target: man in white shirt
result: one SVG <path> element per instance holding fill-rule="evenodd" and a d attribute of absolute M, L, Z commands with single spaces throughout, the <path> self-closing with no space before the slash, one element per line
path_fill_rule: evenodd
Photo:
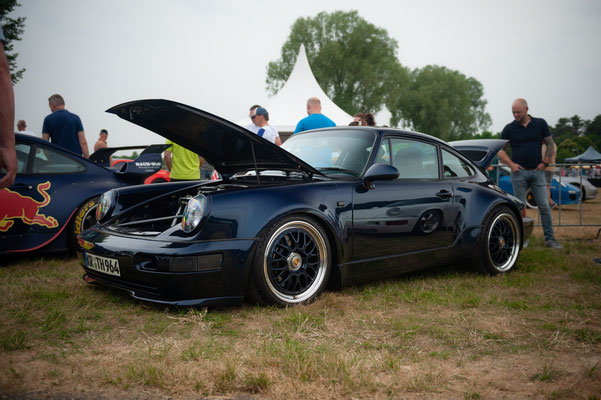
<path fill-rule="evenodd" d="M 16 133 L 31 135 L 40 137 L 39 136 L 33 132 L 26 129 L 27 127 L 26 121 L 24 120 L 19 120 L 17 124 L 17 129 Z"/>
<path fill-rule="evenodd" d="M 269 115 L 266 109 L 262 107 L 257 107 L 253 112 L 250 117 L 253 122 L 258 128 L 256 134 L 262 137 L 279 146 L 281 146 L 282 143 L 277 130 L 268 124 L 269 119 Z"/>
<path fill-rule="evenodd" d="M 256 134 L 258 132 L 259 128 L 254 122 L 252 116 L 253 116 L 256 109 L 260 107 L 260 105 L 254 105 L 250 107 L 249 112 L 249 118 L 251 119 L 251 123 L 246 126 L 246 129 Z"/>

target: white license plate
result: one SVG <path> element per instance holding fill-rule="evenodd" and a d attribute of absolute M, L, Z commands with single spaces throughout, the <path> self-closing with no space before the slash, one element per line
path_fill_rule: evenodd
<path fill-rule="evenodd" d="M 95 270 L 99 272 L 116 276 L 120 276 L 120 271 L 119 264 L 117 259 L 110 258 L 98 256 L 88 253 L 86 253 L 86 263 L 88 268 Z"/>

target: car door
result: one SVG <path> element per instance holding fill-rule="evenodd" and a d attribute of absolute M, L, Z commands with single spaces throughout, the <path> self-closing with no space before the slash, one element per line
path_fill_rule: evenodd
<path fill-rule="evenodd" d="M 381 143 L 374 163 L 390 163 L 399 170 L 399 178 L 391 181 L 376 181 L 370 190 L 362 190 L 360 186 L 354 195 L 353 216 L 353 257 L 355 261 L 373 258 L 387 259 L 394 263 L 395 259 L 405 254 L 436 249 L 450 245 L 453 241 L 451 230 L 457 211 L 453 203 L 453 187 L 451 183 L 441 179 L 440 152 L 438 144 L 402 137 L 386 137 Z"/>
<path fill-rule="evenodd" d="M 37 143 L 20 142 L 16 144 L 19 168 L 14 184 L 0 192 L 0 252 L 31 250 L 41 247 L 49 242 L 62 232 L 72 212 L 77 199 L 73 176 L 86 171 L 85 166 L 74 157 L 69 157 L 67 153 Z"/>

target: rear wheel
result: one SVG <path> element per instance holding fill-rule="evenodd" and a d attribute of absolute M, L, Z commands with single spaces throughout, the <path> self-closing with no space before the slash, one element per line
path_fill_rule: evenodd
<path fill-rule="evenodd" d="M 503 206 L 495 209 L 487 216 L 484 228 L 480 234 L 478 248 L 478 262 L 482 271 L 493 275 L 509 272 L 514 266 L 519 255 L 521 235 L 518 220 L 515 215 L 509 208 Z"/>
<path fill-rule="evenodd" d="M 316 222 L 308 218 L 299 216 L 291 216 L 283 219 L 272 225 L 262 237 L 258 245 L 250 277 L 248 295 L 251 300 L 261 304 L 275 304 L 284 306 L 310 302 L 316 298 L 325 288 L 331 269 L 331 259 L 330 246 L 325 232 Z"/>
<path fill-rule="evenodd" d="M 74 252 L 77 247 L 77 235 L 95 225 L 97 221 L 95 213 L 98 205 L 99 197 L 90 199 L 80 206 L 74 216 L 69 228 L 69 240 L 70 250 Z"/>

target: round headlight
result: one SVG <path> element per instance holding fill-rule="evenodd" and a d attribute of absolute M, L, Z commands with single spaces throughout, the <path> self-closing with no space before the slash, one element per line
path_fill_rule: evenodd
<path fill-rule="evenodd" d="M 111 213 L 114 206 L 116 202 L 116 193 L 113 189 L 109 191 L 102 194 L 99 200 L 98 206 L 96 210 L 96 221 L 100 221 Z"/>
<path fill-rule="evenodd" d="M 200 223 L 205 214 L 208 202 L 206 197 L 203 195 L 199 195 L 189 200 L 184 211 L 182 219 L 182 228 L 184 232 L 189 233 L 193 231 Z"/>

